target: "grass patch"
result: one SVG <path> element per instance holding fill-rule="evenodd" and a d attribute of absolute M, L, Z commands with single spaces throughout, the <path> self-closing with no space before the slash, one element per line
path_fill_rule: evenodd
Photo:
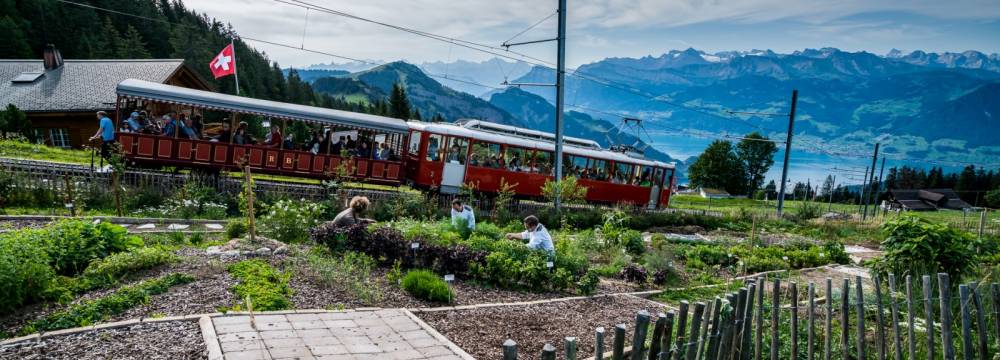
<path fill-rule="evenodd" d="M 707 301 L 717 296 L 737 291 L 744 285 L 742 280 L 737 280 L 729 283 L 712 286 L 697 287 L 674 290 L 675 289 L 667 290 L 658 295 L 654 296 L 654 300 L 670 304 L 676 304 L 682 301 Z"/>
<path fill-rule="evenodd" d="M 452 298 L 452 293 L 447 283 L 434 273 L 428 270 L 417 269 L 409 271 L 402 279 L 402 287 L 409 293 L 415 297 L 434 302 L 450 302 Z"/>
<path fill-rule="evenodd" d="M 382 299 L 382 294 L 378 286 L 372 280 L 371 273 L 377 265 L 375 260 L 363 253 L 353 252 L 346 252 L 335 257 L 321 247 L 313 247 L 308 253 L 294 258 L 300 273 L 313 278 L 323 287 L 329 289 L 342 289 L 350 292 L 364 303 L 370 305 L 378 303 Z"/>
<path fill-rule="evenodd" d="M 49 161 L 53 162 L 79 164 L 90 164 L 92 154 L 89 150 L 73 149 L 66 149 L 35 144 L 24 141 L 6 140 L 0 140 L 0 157 L 20 159 Z M 100 156 L 93 156 L 95 163 L 100 163 Z"/>
<path fill-rule="evenodd" d="M 249 310 L 262 311 L 283 310 L 293 307 L 289 298 L 292 294 L 292 290 L 289 285 L 290 273 L 284 273 L 276 269 L 266 262 L 259 259 L 253 259 L 243 261 L 230 265 L 227 270 L 240 282 L 231 289 L 241 301 L 230 310 L 239 311 Z"/>

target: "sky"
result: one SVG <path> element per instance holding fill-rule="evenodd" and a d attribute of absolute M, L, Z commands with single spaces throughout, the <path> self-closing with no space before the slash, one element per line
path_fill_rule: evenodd
<path fill-rule="evenodd" d="M 567 64 L 573 67 L 611 57 L 657 56 L 674 49 L 694 48 L 710 52 L 736 50 L 769 49 L 782 53 L 809 48 L 834 47 L 849 51 L 865 51 L 883 55 L 893 48 L 934 52 L 976 50 L 986 53 L 1000 53 L 1000 1 L 993 0 L 568 0 Z M 232 24 L 240 35 L 356 58 L 382 61 L 405 60 L 413 63 L 462 60 L 480 61 L 496 56 L 421 37 L 390 28 L 288 4 L 291 0 L 183 0 L 187 7 Z M 557 1 L 519 0 L 377 0 L 361 1 L 331 0 L 301 0 L 307 3 L 388 23 L 459 39 L 497 46 L 531 25 L 555 12 Z M 260 43 L 248 42 L 284 66 L 301 67 L 317 63 L 346 62 L 342 59 Z M 517 51 L 548 62 L 554 62 L 555 47 L 552 42 L 512 48 Z M 554 38 L 557 18 L 552 17 L 514 41 Z"/>

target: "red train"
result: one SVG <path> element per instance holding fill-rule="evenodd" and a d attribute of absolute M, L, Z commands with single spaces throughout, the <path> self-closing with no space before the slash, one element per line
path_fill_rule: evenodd
<path fill-rule="evenodd" d="M 331 139 L 350 136 L 355 143 L 384 144 L 386 148 L 379 155 L 337 153 L 336 146 L 315 147 L 307 151 L 296 148 L 285 148 L 284 142 L 276 141 L 274 146 L 234 144 L 231 139 L 189 140 L 176 131 L 173 137 L 145 133 L 119 132 L 118 138 L 127 157 L 137 163 L 157 166 L 165 165 L 237 170 L 243 161 L 256 172 L 327 179 L 334 173 L 356 181 L 392 185 L 406 184 L 421 188 L 432 188 L 445 193 L 456 193 L 463 184 L 470 184 L 485 192 L 497 192 L 503 182 L 511 184 L 517 195 L 523 197 L 540 197 L 542 185 L 553 177 L 553 134 L 469 119 L 456 123 L 433 123 L 410 121 L 359 113 L 247 98 L 131 79 L 118 84 L 118 115 L 142 109 L 152 115 L 169 113 L 190 115 L 223 112 L 235 129 L 240 117 L 260 117 L 272 126 L 294 121 L 321 125 Z M 652 207 L 668 206 L 674 179 L 675 166 L 601 148 L 597 143 L 589 140 L 566 137 L 564 141 L 564 175 L 574 175 L 587 189 L 587 201 L 610 203 L 627 203 Z"/>

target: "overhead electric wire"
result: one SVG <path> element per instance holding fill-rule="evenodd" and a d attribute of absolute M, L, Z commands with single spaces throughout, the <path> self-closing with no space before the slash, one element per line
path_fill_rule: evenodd
<path fill-rule="evenodd" d="M 527 28 L 519 32 L 510 38 L 504 41 L 504 44 L 508 43 L 512 40 L 525 33 L 529 31 L 558 14 L 558 12 L 553 12 L 544 18 L 538 21 Z"/>

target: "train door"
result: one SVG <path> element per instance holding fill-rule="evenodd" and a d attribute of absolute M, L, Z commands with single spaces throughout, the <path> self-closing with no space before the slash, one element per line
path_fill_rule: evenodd
<path fill-rule="evenodd" d="M 445 152 L 445 163 L 442 171 L 441 188 L 441 192 L 447 194 L 457 194 L 459 190 L 464 182 L 469 144 L 467 139 L 456 137 L 449 137 Z"/>

